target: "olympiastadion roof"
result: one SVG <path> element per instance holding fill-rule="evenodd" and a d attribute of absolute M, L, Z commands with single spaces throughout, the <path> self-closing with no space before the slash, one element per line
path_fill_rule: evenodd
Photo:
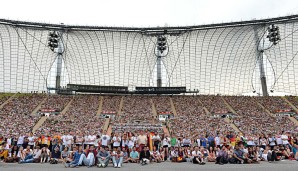
<path fill-rule="evenodd" d="M 162 86 L 167 87 L 185 86 L 191 90 L 199 90 L 200 94 L 239 95 L 246 92 L 259 91 L 260 69 L 260 54 L 264 55 L 263 61 L 267 78 L 267 89 L 297 95 L 298 89 L 298 37 L 298 15 L 260 20 L 182 27 L 129 28 L 119 27 L 100 27 L 61 25 L 16 21 L 0 19 L 0 92 L 17 92 L 46 91 L 51 85 L 51 77 L 55 78 L 55 70 L 57 63 L 57 54 L 48 48 L 48 32 L 57 31 L 61 34 L 63 46 L 63 65 L 62 74 L 64 84 L 74 84 L 112 86 L 156 86 L 156 66 L 157 60 L 156 51 L 157 36 L 164 35 L 167 41 L 167 50 L 162 58 Z M 267 28 L 272 24 L 279 26 L 281 41 L 275 46 L 266 40 Z"/>

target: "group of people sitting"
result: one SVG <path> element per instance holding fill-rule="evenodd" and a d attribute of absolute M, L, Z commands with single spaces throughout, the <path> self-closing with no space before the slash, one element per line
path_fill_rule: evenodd
<path fill-rule="evenodd" d="M 297 134 L 293 134 L 289 132 L 282 132 L 276 135 L 262 135 L 257 139 L 253 139 L 249 136 L 237 134 L 231 131 L 224 134 L 218 134 L 214 135 L 210 132 L 206 132 L 195 139 L 191 139 L 188 137 L 177 137 L 166 135 L 161 135 L 157 132 L 153 133 L 142 131 L 133 133 L 128 132 L 120 133 L 115 133 L 111 136 L 105 134 L 96 136 L 94 131 L 91 135 L 85 135 L 78 131 L 74 133 L 63 135 L 58 134 L 51 136 L 50 135 L 38 137 L 31 133 L 17 137 L 8 137 L 0 136 L 0 158 L 5 162 L 32 163 L 43 163 L 48 162 L 52 164 L 62 163 L 66 167 L 78 167 L 82 166 L 93 167 L 91 166 L 104 167 L 111 166 L 119 168 L 123 166 L 123 163 L 140 163 L 144 165 L 154 162 L 158 163 L 166 161 L 179 162 L 189 162 L 196 164 L 203 165 L 208 162 L 213 162 L 217 164 L 243 164 L 258 163 L 261 161 L 266 161 L 270 162 L 282 160 L 298 160 L 298 139 Z"/>

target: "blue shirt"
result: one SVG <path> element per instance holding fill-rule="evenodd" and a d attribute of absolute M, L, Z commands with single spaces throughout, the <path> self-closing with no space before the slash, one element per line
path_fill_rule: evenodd
<path fill-rule="evenodd" d="M 72 160 L 76 163 L 78 163 L 81 155 L 83 153 L 75 152 L 74 156 L 74 160 Z"/>
<path fill-rule="evenodd" d="M 207 145 L 206 138 L 200 138 L 201 144 L 201 146 L 206 147 Z"/>
<path fill-rule="evenodd" d="M 140 157 L 139 156 L 139 155 L 137 151 L 131 151 L 130 153 L 130 157 L 135 159 Z"/>

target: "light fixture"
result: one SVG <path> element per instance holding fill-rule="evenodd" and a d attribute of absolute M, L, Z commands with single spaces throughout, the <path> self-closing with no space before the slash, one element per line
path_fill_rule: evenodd
<path fill-rule="evenodd" d="M 160 52 L 161 54 L 167 49 L 166 42 L 166 37 L 164 36 L 159 36 L 157 40 L 158 40 L 157 44 L 157 48 Z"/>
<path fill-rule="evenodd" d="M 57 32 L 55 31 L 50 31 L 48 35 L 48 45 L 53 52 L 55 49 L 56 48 L 58 48 L 59 38 L 59 36 Z"/>
<path fill-rule="evenodd" d="M 274 44 L 272 45 L 276 45 L 281 39 L 280 34 L 279 27 L 274 25 L 275 24 L 273 24 L 269 26 L 267 30 L 268 31 L 267 38 L 270 39 L 268 40 Z"/>

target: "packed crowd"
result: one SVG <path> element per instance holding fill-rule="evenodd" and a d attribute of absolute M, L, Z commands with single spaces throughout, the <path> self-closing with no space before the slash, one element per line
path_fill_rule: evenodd
<path fill-rule="evenodd" d="M 54 109 L 56 111 L 61 112 L 66 106 L 70 101 L 72 98 L 72 96 L 62 95 L 49 95 L 44 103 L 42 104 L 41 109 Z"/>
<path fill-rule="evenodd" d="M 5 105 L 0 111 L 0 120 L 1 122 L 0 127 L 0 131 L 3 135 L 3 133 L 13 135 L 17 135 L 26 133 L 31 131 L 33 127 L 40 118 L 39 116 L 31 116 L 31 113 L 39 104 L 45 97 L 44 95 L 40 94 L 16 94 L 14 98 Z"/>
<path fill-rule="evenodd" d="M 152 110 L 152 104 L 150 98 L 150 96 L 127 96 L 125 97 L 124 98 L 124 102 L 120 117 L 121 118 L 121 122 L 127 123 L 128 122 L 132 122 L 132 120 L 136 120 L 147 121 L 151 122 L 153 120 L 154 116 Z"/>
<path fill-rule="evenodd" d="M 14 94 L 6 93 L 0 93 L 0 106 Z"/>
<path fill-rule="evenodd" d="M 158 114 L 164 112 L 171 112 L 172 110 L 171 111 L 170 97 L 168 96 L 153 96 L 151 97 L 154 104 L 156 108 Z"/>
<path fill-rule="evenodd" d="M 79 130 L 85 133 L 90 132 L 96 133 L 101 132 L 105 120 L 96 115 L 98 108 L 99 100 L 99 96 L 91 95 L 79 95 L 75 97 L 66 113 L 55 116 L 52 116 L 45 121 L 45 122 L 37 131 L 38 134 L 52 134 L 56 132 L 65 133 L 69 132 L 69 130 Z"/>
<path fill-rule="evenodd" d="M 281 130 L 285 130 L 294 131 L 295 129 L 295 124 L 286 117 L 281 116 L 277 117 L 273 117 L 266 113 L 264 109 L 263 109 L 256 103 L 254 98 L 246 96 L 226 96 L 225 99 L 231 106 L 236 112 L 239 116 L 232 119 L 234 124 L 240 129 L 242 133 L 253 135 L 261 133 L 267 134 L 270 133 L 276 133 Z M 279 110 L 287 106 L 280 102 L 281 99 L 276 99 L 276 97 L 273 97 L 277 103 L 282 105 L 279 109 L 273 102 L 271 105 L 272 106 L 271 110 Z M 271 102 L 265 102 L 267 98 L 256 98 L 261 101 L 261 104 L 268 104 Z"/>
<path fill-rule="evenodd" d="M 103 112 L 107 111 L 108 112 L 112 112 L 117 113 L 119 109 L 122 96 L 103 96 L 103 101 L 102 110 Z"/>
<path fill-rule="evenodd" d="M 143 164 L 150 162 L 160 162 L 168 160 L 175 162 L 189 162 L 201 164 L 208 162 L 215 162 L 220 164 L 231 163 L 257 163 L 263 160 L 272 161 L 286 159 L 297 159 L 297 126 L 286 117 L 274 117 L 268 114 L 256 103 L 255 99 L 271 111 L 283 109 L 289 106 L 282 101 L 284 99 L 273 97 L 267 101 L 268 98 L 236 97 L 223 97 L 239 115 L 231 119 L 241 132 L 234 132 L 227 120 L 220 118 L 215 118 L 204 110 L 205 106 L 211 113 L 228 112 L 227 108 L 220 96 L 171 96 L 175 107 L 177 116 L 168 120 L 171 135 L 162 135 L 162 124 L 152 124 L 153 116 L 151 99 L 158 111 L 171 111 L 170 97 L 164 96 L 160 98 L 152 96 L 125 96 L 120 118 L 113 123 L 113 132 L 110 138 L 102 129 L 105 119 L 101 119 L 97 114 L 100 100 L 100 96 L 92 95 L 78 95 L 73 98 L 62 96 L 57 100 L 52 99 L 46 101 L 46 105 L 59 107 L 61 111 L 69 101 L 73 99 L 66 113 L 55 116 L 50 116 L 34 134 L 30 132 L 38 120 L 39 116 L 31 116 L 32 111 L 47 97 L 43 94 L 16 94 L 14 98 L 0 110 L 1 123 L 0 128 L 0 158 L 7 162 L 18 162 L 22 163 L 39 162 L 62 163 L 67 167 L 76 167 L 81 165 L 105 167 L 111 163 L 115 167 L 121 167 L 123 162 L 139 162 Z M 102 110 L 108 110 L 117 111 L 122 97 L 118 96 L 104 96 Z M 154 136 L 149 132 L 155 131 Z"/>
<path fill-rule="evenodd" d="M 208 162 L 213 162 L 217 164 L 243 164 L 258 163 L 262 161 L 274 162 L 286 159 L 289 160 L 298 160 L 298 136 L 288 132 L 282 132 L 275 134 L 261 135 L 255 138 L 245 135 L 235 134 L 231 131 L 221 134 L 218 132 L 214 135 L 211 133 L 202 134 L 193 139 L 186 137 L 178 137 L 166 135 L 162 135 L 156 132 L 153 135 L 149 132 L 140 131 L 132 132 L 115 133 L 110 136 L 105 133 L 96 136 L 93 134 L 88 135 L 78 131 L 74 135 L 71 133 L 62 135 L 56 134 L 52 136 L 44 136 L 38 137 L 32 134 L 26 134 L 22 136 L 14 137 L 6 137 L 0 136 L 0 158 L 5 162 L 17 162 L 21 164 L 28 163 L 43 163 L 47 162 L 54 164 L 62 163 L 66 167 L 80 167 L 84 166 L 89 167 L 95 166 L 100 167 L 122 167 L 124 163 L 140 163 L 144 165 L 155 162 L 158 163 L 166 161 L 179 162 L 187 162 L 202 165 Z"/>
<path fill-rule="evenodd" d="M 159 124 L 141 123 L 115 123 L 114 125 L 113 123 L 112 130 L 114 132 L 124 132 L 126 131 L 131 132 L 135 132 L 139 130 L 148 130 L 150 132 L 156 132 L 161 133 L 163 132 L 162 125 L 163 124 Z"/>
<path fill-rule="evenodd" d="M 175 135 L 179 137 L 184 136 L 189 138 L 193 138 L 204 132 L 208 131 L 214 134 L 218 131 L 225 132 L 231 130 L 230 125 L 220 118 L 214 118 L 206 114 L 203 107 L 199 101 L 199 96 L 175 96 L 172 98 L 178 116 L 174 118 L 169 120 L 171 130 Z M 206 99 L 205 97 L 205 101 L 207 101 Z"/>
<path fill-rule="evenodd" d="M 297 108 L 298 108 L 298 100 L 297 96 L 286 96 L 287 99 Z"/>
<path fill-rule="evenodd" d="M 199 96 L 199 98 L 205 107 L 207 108 L 210 113 L 228 113 L 229 111 L 229 110 L 223 102 L 222 97 L 218 95 L 219 96 L 207 95 L 209 96 L 205 95 L 207 96 Z"/>
<path fill-rule="evenodd" d="M 277 111 L 282 110 L 291 109 L 290 105 L 285 102 L 281 97 L 277 97 L 272 96 L 268 97 L 255 97 L 256 100 L 272 113 L 277 113 Z"/>

